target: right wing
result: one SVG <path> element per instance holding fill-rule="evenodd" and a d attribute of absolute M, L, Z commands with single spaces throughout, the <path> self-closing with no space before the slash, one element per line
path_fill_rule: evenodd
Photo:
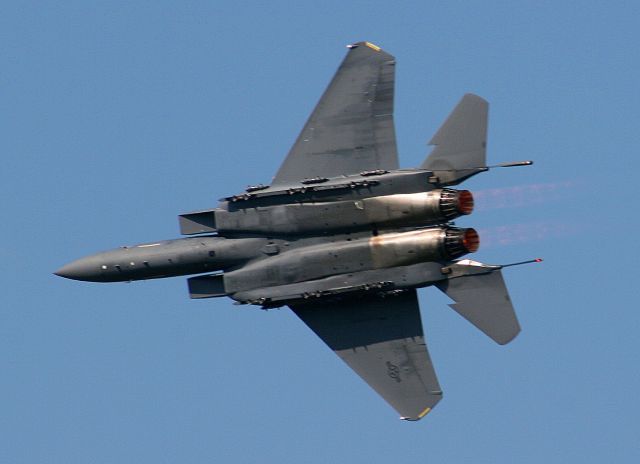
<path fill-rule="evenodd" d="M 350 50 L 311 115 L 273 180 L 273 185 L 284 185 L 307 178 L 326 177 L 354 174 L 369 170 L 392 170 L 398 168 L 398 162 L 393 115 L 395 58 L 369 42 L 360 42 L 349 46 Z"/>
<path fill-rule="evenodd" d="M 292 310 L 346 363 L 399 413 L 403 419 L 418 420 L 428 413 L 443 396 L 425 344 L 416 291 L 411 290 L 394 296 L 375 296 L 337 302 L 326 301 L 302 305 L 293 305 Z"/>

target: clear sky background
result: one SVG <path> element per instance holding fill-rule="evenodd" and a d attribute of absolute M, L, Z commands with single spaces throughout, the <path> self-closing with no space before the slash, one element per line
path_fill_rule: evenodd
<path fill-rule="evenodd" d="M 3 2 L 0 8 L 0 280 L 0 463 L 238 463 L 325 462 L 632 463 L 640 462 L 640 309 L 638 305 L 638 152 L 640 145 L 640 9 L 637 2 L 451 2 L 303 1 L 294 2 L 132 1 Z M 215 206 L 217 198 L 242 191 L 246 185 L 269 182 L 345 53 L 345 45 L 362 39 L 374 42 L 397 57 L 396 126 L 402 167 L 418 166 L 428 152 L 426 143 L 464 92 L 475 92 L 490 101 L 489 161 L 536 160 L 534 167 L 494 170 L 464 183 L 478 198 L 478 210 L 458 224 L 479 228 L 484 244 L 474 258 L 491 263 L 505 263 L 542 256 L 545 262 L 504 271 L 523 329 L 517 340 L 500 348 L 451 310 L 437 288 L 419 291 L 425 332 L 445 399 L 422 422 L 405 423 L 287 309 L 266 312 L 232 305 L 229 299 L 190 301 L 184 278 L 111 285 L 74 282 L 51 275 L 67 261 L 108 248 L 178 236 L 177 214 Z"/>

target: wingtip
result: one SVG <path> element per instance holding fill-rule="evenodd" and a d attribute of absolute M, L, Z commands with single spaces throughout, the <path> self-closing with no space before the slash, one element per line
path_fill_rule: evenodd
<path fill-rule="evenodd" d="M 518 335 L 521 331 L 521 329 L 518 325 L 517 331 L 511 333 L 503 337 L 491 337 L 497 344 L 503 346 L 508 344 L 514 340 Z"/>
<path fill-rule="evenodd" d="M 400 416 L 400 420 L 413 422 L 421 420 L 424 417 L 432 410 L 432 407 L 426 407 L 426 408 L 419 413 L 418 413 L 416 417 Z M 436 394 L 442 394 L 441 390 Z"/>
<path fill-rule="evenodd" d="M 382 51 L 381 47 L 378 46 L 370 42 L 366 41 L 359 41 L 345 46 L 349 49 L 354 49 L 359 47 L 360 46 L 365 46 L 377 52 Z"/>
<path fill-rule="evenodd" d="M 486 102 L 486 99 L 476 94 L 470 92 L 463 95 L 463 98 L 476 99 L 481 101 Z"/>

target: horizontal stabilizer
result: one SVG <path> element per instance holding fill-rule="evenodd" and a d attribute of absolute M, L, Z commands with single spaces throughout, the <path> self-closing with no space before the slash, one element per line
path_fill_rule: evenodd
<path fill-rule="evenodd" d="M 215 214 L 215 210 L 204 210 L 202 211 L 193 212 L 179 215 L 180 232 L 184 235 L 189 235 L 216 232 Z"/>
<path fill-rule="evenodd" d="M 436 283 L 437 287 L 456 302 L 450 305 L 454 310 L 499 344 L 503 345 L 511 341 L 520 331 L 520 327 L 502 275 L 500 270 L 496 270 L 483 274 L 470 275 L 449 279 Z"/>
<path fill-rule="evenodd" d="M 195 277 L 187 279 L 190 294 L 190 298 L 195 299 L 209 298 L 226 296 L 229 294 L 225 291 L 222 273 L 217 275 L 207 275 Z"/>
<path fill-rule="evenodd" d="M 428 144 L 435 147 L 420 168 L 436 172 L 442 184 L 454 184 L 486 169 L 482 169 L 486 164 L 486 151 L 488 116 L 488 102 L 478 96 L 466 93 Z"/>

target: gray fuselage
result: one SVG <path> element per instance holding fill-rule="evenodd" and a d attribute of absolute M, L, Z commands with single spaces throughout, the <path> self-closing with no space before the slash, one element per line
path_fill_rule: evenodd
<path fill-rule="evenodd" d="M 192 237 L 127 246 L 82 258 L 64 266 L 56 274 L 73 279 L 100 282 L 129 281 L 206 273 L 213 274 L 197 281 L 198 297 L 227 295 L 242 302 L 264 302 L 266 298 L 294 299 L 313 291 L 328 291 L 323 283 L 333 276 L 344 276 L 341 281 L 330 280 L 334 286 L 353 281 L 359 286 L 379 285 L 379 281 L 367 282 L 376 270 L 407 267 L 430 262 L 445 263 L 477 249 L 478 239 L 474 229 L 457 229 L 447 224 L 452 218 L 472 212 L 474 200 L 469 192 L 453 190 L 437 185 L 435 173 L 416 170 L 378 172 L 334 179 L 317 179 L 302 185 L 280 190 L 270 188 L 250 189 L 244 194 L 223 199 L 216 209 L 180 215 L 181 232 Z M 425 282 L 415 282 L 415 272 L 411 278 L 413 287 L 435 279 L 425 276 Z M 206 291 L 216 279 L 215 290 Z"/>

